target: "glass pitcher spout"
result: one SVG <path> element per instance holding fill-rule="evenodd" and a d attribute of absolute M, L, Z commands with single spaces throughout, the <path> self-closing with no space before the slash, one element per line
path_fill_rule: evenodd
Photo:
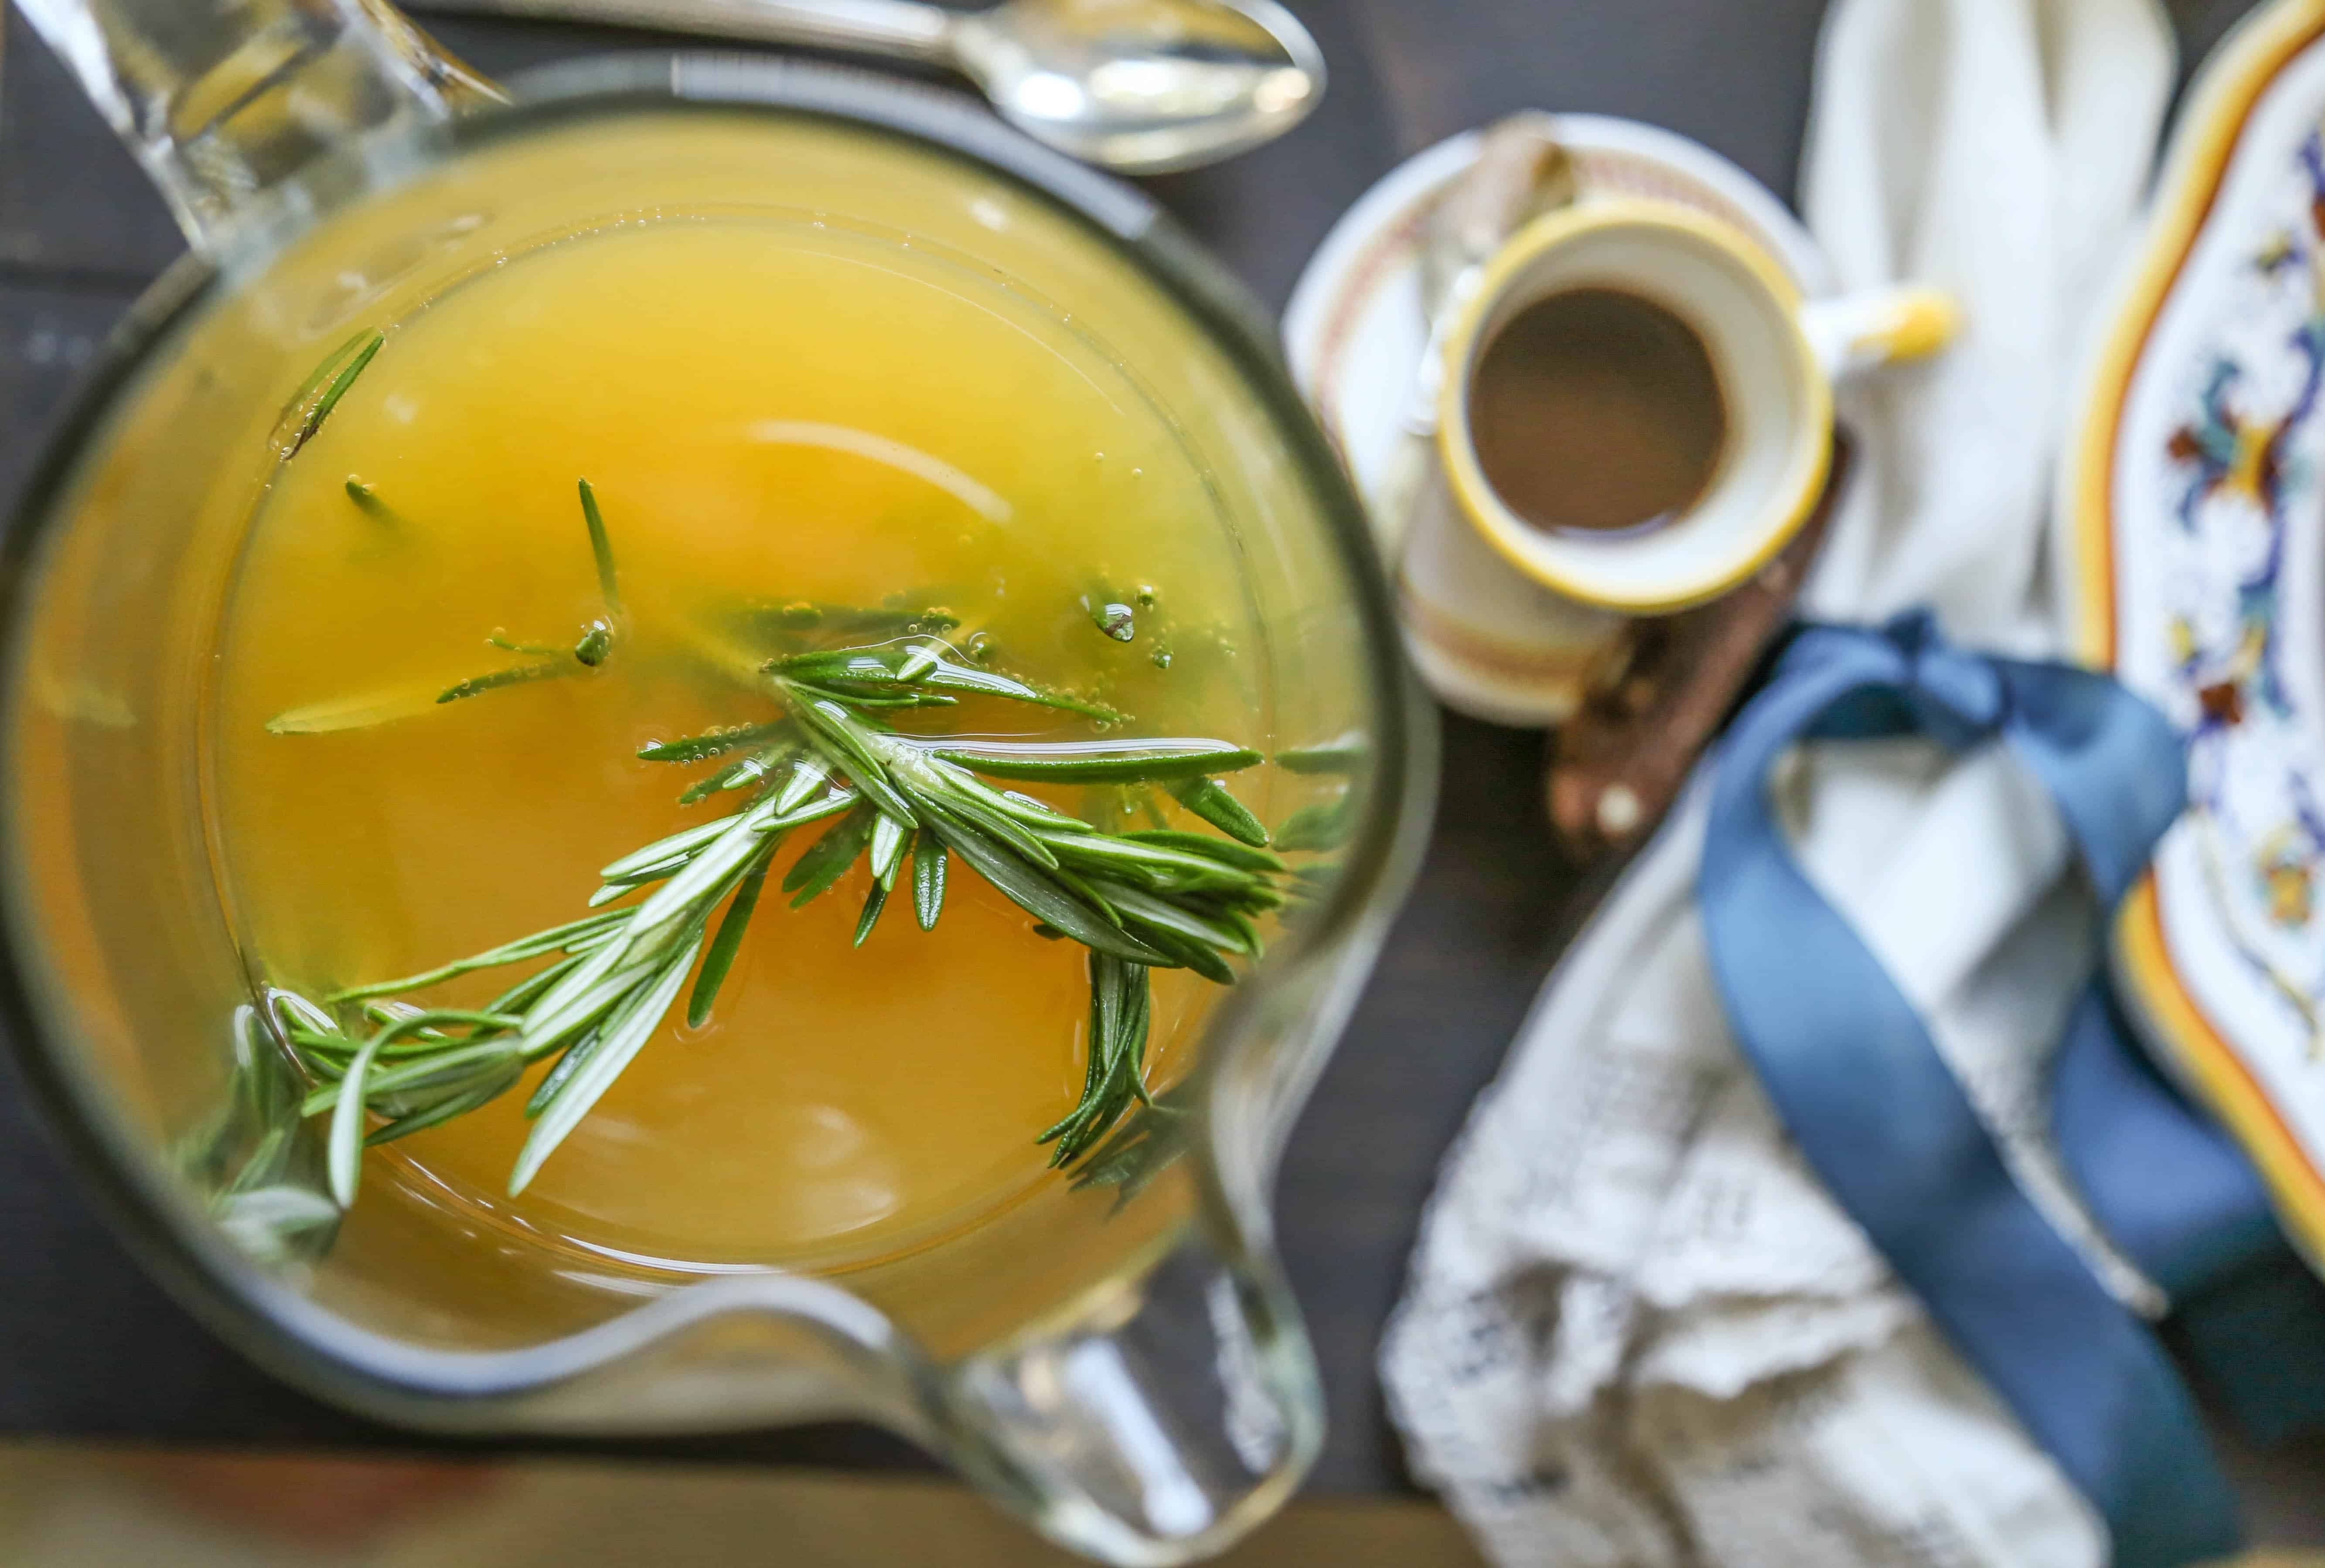
<path fill-rule="evenodd" d="M 1310 1346 L 1276 1268 L 1200 1222 L 1186 1230 L 1145 1275 L 1107 1283 L 1065 1315 L 1005 1344 L 941 1365 L 876 1307 L 840 1286 L 810 1277 L 770 1274 L 708 1280 L 571 1336 L 517 1351 L 436 1357 L 412 1369 L 430 1393 L 415 1405 L 372 1402 L 381 1414 L 441 1429 L 525 1429 L 581 1435 L 740 1430 L 821 1417 L 870 1420 L 923 1447 L 1059 1544 L 1121 1568 L 1160 1568 L 1213 1556 L 1274 1511 L 1302 1478 L 1321 1443 L 1320 1397 Z"/>
<path fill-rule="evenodd" d="M 1078 1319 L 1019 1345 L 975 1356 L 945 1372 L 950 1461 L 1054 1540 L 1108 1563 L 1153 1568 L 1201 1560 L 1222 1551 L 1283 1505 L 1311 1466 L 1322 1443 L 1321 1397 L 1311 1349 L 1274 1260 L 1249 1255 L 1215 1228 L 1198 1224 L 1147 1274 L 1090 1301 Z"/>
<path fill-rule="evenodd" d="M 28 17 L 144 169 L 197 252 L 216 253 L 237 215 L 335 146 L 403 115 L 440 119 L 470 104 L 501 99 L 500 89 L 444 52 L 383 0 L 21 0 Z"/>

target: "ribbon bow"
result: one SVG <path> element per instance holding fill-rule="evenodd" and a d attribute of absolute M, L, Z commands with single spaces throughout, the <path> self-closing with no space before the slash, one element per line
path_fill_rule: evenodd
<path fill-rule="evenodd" d="M 1795 864 L 1769 806 L 1765 778 L 1780 754 L 1798 739 L 1926 735 L 1954 750 L 1997 737 L 2051 795 L 2101 906 L 2111 912 L 2185 803 L 2184 748 L 2163 716 L 2110 678 L 2070 666 L 1984 658 L 1949 646 L 1925 611 L 1875 630 L 1819 625 L 1799 634 L 1728 733 L 1718 755 L 1698 890 L 1712 969 L 1736 1036 L 1806 1158 L 1949 1336 L 2107 1523 L 2118 1568 L 2165 1568 L 2226 1554 L 2237 1543 L 2232 1494 L 2217 1467 L 2189 1395 L 2148 1325 L 2116 1298 L 2023 1192 L 1919 1015 L 1869 948 Z M 2200 1355 L 2223 1375 L 2231 1402 L 2251 1425 L 2277 1431 L 2325 1409 L 2325 1312 L 2316 1282 L 2288 1253 L 2256 1176 L 2232 1142 L 2179 1098 L 2131 1045 L 2096 983 L 2076 1009 L 2055 1065 L 2053 1122 L 2066 1166 L 2094 1218 L 2120 1249 L 2179 1302 Z"/>

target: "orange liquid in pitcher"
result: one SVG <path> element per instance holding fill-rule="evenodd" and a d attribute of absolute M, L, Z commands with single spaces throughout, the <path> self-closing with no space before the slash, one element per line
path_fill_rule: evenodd
<path fill-rule="evenodd" d="M 260 506 L 227 615 L 208 770 L 228 899 L 259 972 L 309 996 L 428 968 L 581 915 L 604 862 L 749 798 L 681 807 L 677 794 L 703 770 L 639 761 L 641 744 L 776 716 L 773 702 L 706 655 L 705 632 L 739 604 L 875 604 L 895 594 L 927 595 L 987 633 L 1008 672 L 1103 699 L 1135 715 L 1116 734 L 1209 735 L 1264 746 L 1233 541 L 1169 426 L 1096 345 L 986 274 L 889 240 L 788 219 L 731 217 L 622 226 L 523 254 L 404 318 Z M 366 1157 L 366 1185 L 437 1183 L 466 1203 L 599 1252 L 680 1262 L 838 1267 L 890 1254 L 965 1226 L 1051 1176 L 1035 1137 L 1079 1098 L 1088 1007 L 1082 948 L 1034 936 L 1030 919 L 956 859 L 942 921 L 923 934 L 901 895 L 862 949 L 850 945 L 868 881 L 859 862 L 830 894 L 794 912 L 776 883 L 820 826 L 786 843 L 712 1020 L 687 1029 L 681 1006 L 519 1198 L 505 1196 L 527 1090 Z M 575 482 L 588 478 L 601 502 L 627 607 L 624 637 L 600 670 L 435 705 L 433 692 L 523 659 L 486 645 L 487 634 L 569 647 L 600 604 Z M 1151 1061 L 1158 1085 L 1180 1071 L 1215 988 L 1182 972 L 1157 973 Z M 945 729 L 1088 736 L 1087 721 L 976 699 L 940 713 Z M 1135 642 L 1103 636 L 1082 602 L 1099 583 L 1154 590 Z M 269 732 L 282 714 L 375 698 L 402 717 L 314 734 Z M 476 1005 L 524 973 L 475 974 L 416 1000 Z M 1107 807 L 1074 789 L 1051 796 L 1066 810 Z M 356 475 L 385 511 L 349 499 Z"/>

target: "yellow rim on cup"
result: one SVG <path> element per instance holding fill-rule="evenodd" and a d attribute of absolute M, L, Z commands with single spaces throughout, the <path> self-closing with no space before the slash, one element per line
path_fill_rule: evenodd
<path fill-rule="evenodd" d="M 1702 604 L 1748 579 L 1783 549 L 1811 515 L 1824 489 L 1831 459 L 1832 394 L 1829 378 L 1800 323 L 1801 295 L 1793 281 L 1761 247 L 1731 226 L 1675 203 L 1605 197 L 1544 216 L 1520 230 L 1487 266 L 1477 287 L 1461 305 L 1445 340 L 1437 442 L 1450 486 L 1460 511 L 1501 556 L 1525 576 L 1569 598 L 1634 614 L 1666 613 Z M 1802 407 L 1787 437 L 1782 478 L 1772 486 L 1763 524 L 1746 531 L 1747 545 L 1714 555 L 1697 567 L 1672 569 L 1650 589 L 1598 579 L 1573 558 L 1586 552 L 1567 547 L 1519 518 L 1499 497 L 1477 460 L 1466 396 L 1482 332 L 1512 287 L 1543 257 L 1586 236 L 1619 229 L 1650 232 L 1706 250 L 1742 272 L 1771 302 L 1792 364 L 1792 377 Z M 1650 295 L 1694 327 L 1718 364 L 1718 335 L 1702 328 L 1700 311 L 1686 299 Z M 1606 286 L 1642 291 L 1632 279 L 1613 275 L 1576 279 L 1571 286 Z M 1722 396 L 1731 395 L 1722 369 Z"/>

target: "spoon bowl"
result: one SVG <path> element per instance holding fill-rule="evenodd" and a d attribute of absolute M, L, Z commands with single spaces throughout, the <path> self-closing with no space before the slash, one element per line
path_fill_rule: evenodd
<path fill-rule="evenodd" d="M 1004 5 L 961 19 L 953 28 L 954 63 L 985 90 L 1001 114 L 1021 130 L 1079 159 L 1127 173 L 1161 173 L 1220 161 L 1283 134 L 1313 110 L 1325 87 L 1322 53 L 1302 24 L 1273 0 L 1007 0 Z"/>

